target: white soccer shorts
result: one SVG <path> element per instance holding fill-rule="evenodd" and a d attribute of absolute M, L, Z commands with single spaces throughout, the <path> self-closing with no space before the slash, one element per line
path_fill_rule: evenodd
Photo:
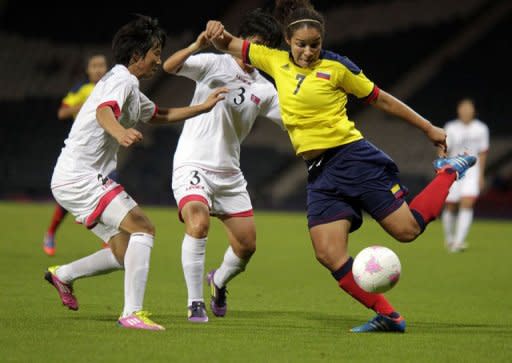
<path fill-rule="evenodd" d="M 179 212 L 187 202 L 192 200 L 204 202 L 209 208 L 211 215 L 220 216 L 228 216 L 245 217 L 254 215 L 249 194 L 246 189 L 247 183 L 242 172 L 223 172 L 207 170 L 196 166 L 185 165 L 177 167 L 173 172 L 172 181 L 172 188 Z"/>
<path fill-rule="evenodd" d="M 109 178 L 98 175 L 95 177 L 85 178 L 75 182 L 66 184 L 56 185 L 52 188 L 52 193 L 56 201 L 69 212 L 74 215 L 77 222 L 83 224 L 104 241 L 108 241 L 113 236 L 119 233 L 119 226 L 124 218 L 137 204 L 124 190 L 121 185 Z"/>
<path fill-rule="evenodd" d="M 479 183 L 479 170 L 476 164 L 473 168 L 468 169 L 464 177 L 460 180 L 454 182 L 450 189 L 446 202 L 451 203 L 455 203 L 459 202 L 461 198 L 466 197 L 473 198 L 477 198 L 480 192 Z"/>

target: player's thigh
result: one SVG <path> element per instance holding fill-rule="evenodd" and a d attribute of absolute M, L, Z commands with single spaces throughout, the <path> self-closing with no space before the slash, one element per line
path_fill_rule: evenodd
<path fill-rule="evenodd" d="M 155 235 L 155 227 L 147 216 L 139 206 L 134 206 L 130 211 L 126 213 L 120 224 L 119 229 L 129 234 L 139 232 L 143 232 L 148 234 Z"/>
<path fill-rule="evenodd" d="M 212 192 L 209 186 L 208 176 L 204 170 L 198 167 L 186 166 L 182 166 L 177 168 L 173 171 L 172 182 L 173 195 L 178 206 L 178 214 L 181 221 L 189 224 L 191 217 L 196 219 L 196 215 L 200 215 L 204 214 L 204 208 L 190 202 L 197 202 L 204 203 L 208 212 L 211 208 L 212 203 L 211 200 Z M 189 220 L 185 220 L 182 212 L 186 206 L 187 218 Z"/>
<path fill-rule="evenodd" d="M 309 229 L 310 235 L 315 253 L 318 260 L 321 263 L 331 271 L 336 271 L 349 259 L 348 246 L 348 237 L 351 226 L 351 221 L 348 219 L 341 219 L 328 223 L 315 225 Z"/>
<path fill-rule="evenodd" d="M 409 242 L 415 239 L 421 232 L 421 230 L 408 205 L 404 202 L 399 208 L 384 218 L 378 221 L 385 231 L 387 232 L 396 239 L 402 242 Z"/>
<path fill-rule="evenodd" d="M 256 251 L 256 229 L 254 216 L 250 216 L 246 217 L 219 217 L 223 223 L 231 246 L 237 256 L 244 258 L 250 257 Z"/>

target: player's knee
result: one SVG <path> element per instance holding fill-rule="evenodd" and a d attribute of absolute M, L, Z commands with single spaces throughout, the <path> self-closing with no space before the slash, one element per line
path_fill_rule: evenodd
<path fill-rule="evenodd" d="M 252 257 L 252 256 L 256 251 L 256 242 L 257 241 L 253 240 L 251 241 L 247 241 L 241 245 L 238 255 L 243 259 L 246 260 Z"/>
<path fill-rule="evenodd" d="M 421 230 L 419 225 L 415 222 L 405 225 L 405 224 L 401 226 L 395 232 L 394 230 L 393 236 L 394 238 L 401 242 L 405 242 L 405 243 L 413 241 L 421 234 Z"/>
<path fill-rule="evenodd" d="M 187 223 L 186 227 L 186 231 L 189 236 L 196 238 L 203 238 L 207 237 L 209 229 L 209 221 L 206 219 L 199 218 L 195 218 L 193 219 Z"/>
<path fill-rule="evenodd" d="M 132 216 L 132 220 L 135 227 L 133 228 L 135 232 L 141 232 L 149 234 L 155 236 L 156 232 L 155 227 L 151 221 L 144 215 L 140 214 L 136 214 Z"/>
<path fill-rule="evenodd" d="M 319 248 L 315 249 L 315 256 L 318 262 L 324 266 L 326 266 L 328 267 L 332 265 L 332 257 L 328 250 L 324 249 L 317 249 Z"/>

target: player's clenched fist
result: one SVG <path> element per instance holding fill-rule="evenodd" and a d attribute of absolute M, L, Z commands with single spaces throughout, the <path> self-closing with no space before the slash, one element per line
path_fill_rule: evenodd
<path fill-rule="evenodd" d="M 135 129 L 131 128 L 127 129 L 124 129 L 116 138 L 119 144 L 125 147 L 128 147 L 135 143 L 139 142 L 143 140 L 143 137 L 141 132 Z"/>
<path fill-rule="evenodd" d="M 221 38 L 224 32 L 224 25 L 219 21 L 211 20 L 207 22 L 206 31 L 206 36 L 209 41 Z"/>
<path fill-rule="evenodd" d="M 426 132 L 427 137 L 439 148 L 439 152 L 440 156 L 446 156 L 447 147 L 446 138 L 447 138 L 445 130 L 443 128 L 437 127 L 432 125 Z"/>

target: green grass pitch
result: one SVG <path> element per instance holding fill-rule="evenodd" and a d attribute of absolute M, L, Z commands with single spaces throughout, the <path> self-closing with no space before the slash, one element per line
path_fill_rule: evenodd
<path fill-rule="evenodd" d="M 440 222 L 434 222 L 418 240 L 410 244 L 401 244 L 391 239 L 369 216 L 359 231 L 351 235 L 350 250 L 353 255 L 368 245 L 381 244 L 391 248 L 400 256 L 403 270 L 400 283 L 386 295 L 408 321 L 407 334 L 377 334 L 355 335 L 348 332 L 349 328 L 370 318 L 374 315 L 340 290 L 328 272 L 315 261 L 303 213 L 280 213 L 256 211 L 258 249 L 246 272 L 230 283 L 228 299 L 229 309 L 226 318 L 215 318 L 211 312 L 209 324 L 195 325 L 186 321 L 186 291 L 182 274 L 180 252 L 183 228 L 177 219 L 176 210 L 167 208 L 144 208 L 154 223 L 157 231 L 144 307 L 153 313 L 153 319 L 167 327 L 165 333 L 127 330 L 116 327 L 116 320 L 122 308 L 123 294 L 123 272 L 76 281 L 75 290 L 80 303 L 80 311 L 70 311 L 62 306 L 54 289 L 42 277 L 48 265 L 66 263 L 96 251 L 101 242 L 91 233 L 67 217 L 57 235 L 57 255 L 51 259 L 42 253 L 41 241 L 53 210 L 53 204 L 18 204 L 0 203 L 1 236 L 0 253 L 0 361 L 7 362 L 348 362 L 512 362 L 512 222 L 476 220 L 470 233 L 470 250 L 460 254 L 449 254 L 444 250 Z M 213 219 L 207 250 L 206 271 L 219 265 L 227 244 L 221 224 Z M 210 298 L 205 285 L 205 298 Z"/>

